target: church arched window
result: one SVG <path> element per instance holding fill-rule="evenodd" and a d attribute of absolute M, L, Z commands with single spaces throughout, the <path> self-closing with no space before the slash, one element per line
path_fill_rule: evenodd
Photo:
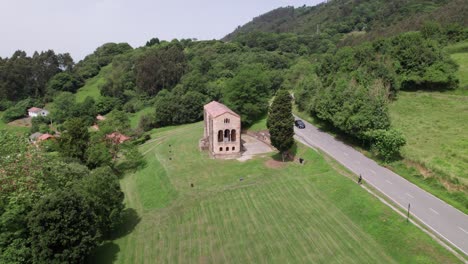
<path fill-rule="evenodd" d="M 232 142 L 236 141 L 236 130 L 234 129 L 232 129 L 230 134 L 232 135 L 230 135 L 231 139 Z"/>
<path fill-rule="evenodd" d="M 225 142 L 229 142 L 230 140 L 230 130 L 228 129 L 227 128 L 224 132 L 224 140 Z"/>

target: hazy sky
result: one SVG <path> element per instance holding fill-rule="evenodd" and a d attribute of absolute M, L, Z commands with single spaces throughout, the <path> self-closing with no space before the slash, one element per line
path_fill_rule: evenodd
<path fill-rule="evenodd" d="M 219 39 L 232 31 L 239 25 L 243 25 L 254 17 L 278 7 L 292 5 L 297 7 L 305 4 L 309 6 L 314 5 L 324 0 L 201 0 L 193 1 L 171 0 L 64 0 L 0 0 L 0 57 L 10 57 L 14 51 L 19 49 L 24 50 L 30 55 L 36 50 L 43 50 L 52 49 L 59 53 L 69 52 L 76 61 L 91 53 L 100 45 L 107 42 L 127 42 L 134 47 L 144 45 L 146 41 L 153 37 L 168 40 L 176 38 Z"/>

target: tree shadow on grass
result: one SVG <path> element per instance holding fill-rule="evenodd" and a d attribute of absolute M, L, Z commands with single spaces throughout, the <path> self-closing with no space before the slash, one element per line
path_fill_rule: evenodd
<path fill-rule="evenodd" d="M 115 231 L 110 234 L 108 238 L 110 240 L 114 240 L 125 236 L 131 233 L 136 227 L 141 220 L 140 216 L 137 213 L 133 208 L 127 208 L 123 211 L 122 222 L 122 223 L 115 228 Z"/>
<path fill-rule="evenodd" d="M 135 228 L 141 220 L 136 211 L 132 208 L 128 208 L 123 211 L 122 223 L 116 227 L 115 231 L 106 238 L 107 240 L 93 250 L 87 258 L 85 263 L 95 264 L 102 264 L 113 263 L 116 261 L 118 253 L 120 252 L 120 247 L 111 240 L 114 240 L 123 237 L 131 233 Z"/>
<path fill-rule="evenodd" d="M 106 242 L 94 249 L 92 253 L 90 254 L 86 260 L 86 263 L 92 264 L 96 263 L 97 264 L 109 264 L 114 263 L 117 259 L 117 255 L 120 251 L 120 247 L 116 244 L 112 242 Z"/>
<path fill-rule="evenodd" d="M 140 170 L 146 168 L 147 164 L 146 160 L 142 159 L 141 160 L 137 160 L 125 161 L 119 163 L 115 165 L 113 169 L 115 174 L 121 179 L 128 173 L 134 173 Z"/>

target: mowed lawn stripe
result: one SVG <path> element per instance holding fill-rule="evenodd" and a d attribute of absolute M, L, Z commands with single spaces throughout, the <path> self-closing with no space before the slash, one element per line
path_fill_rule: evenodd
<path fill-rule="evenodd" d="M 167 136 L 164 142 L 145 154 L 148 164 L 146 168 L 123 178 L 127 206 L 135 208 L 142 220 L 131 233 L 114 241 L 120 249 L 116 256 L 116 263 L 362 263 L 457 263 L 456 259 L 415 227 L 407 224 L 403 219 L 348 179 L 335 172 L 319 154 L 300 145 L 297 152 L 308 161 L 304 166 L 294 163 L 286 163 L 284 167 L 276 169 L 266 167 L 264 163 L 270 157 L 258 158 L 246 162 L 214 160 L 198 150 L 198 140 L 202 133 L 202 124 L 198 123 L 177 128 L 177 134 L 172 135 L 169 129 L 160 134 L 156 131 L 152 138 Z M 168 193 L 167 185 L 177 194 L 161 201 L 161 193 Z M 156 140 L 141 147 L 149 150 L 160 141 Z M 132 189 L 131 181 L 137 182 Z"/>

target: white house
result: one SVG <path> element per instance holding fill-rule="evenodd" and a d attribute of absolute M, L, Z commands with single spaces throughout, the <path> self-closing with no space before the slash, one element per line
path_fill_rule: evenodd
<path fill-rule="evenodd" d="M 45 116 L 46 116 L 50 113 L 47 110 L 35 107 L 31 107 L 33 108 L 28 109 L 28 114 L 30 117 Z"/>

